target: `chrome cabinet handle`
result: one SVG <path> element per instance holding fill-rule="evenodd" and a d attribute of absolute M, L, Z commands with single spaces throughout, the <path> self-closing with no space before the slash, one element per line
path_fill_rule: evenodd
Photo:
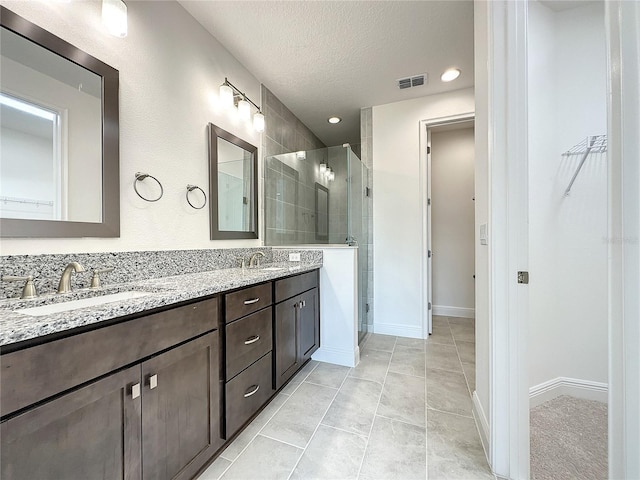
<path fill-rule="evenodd" d="M 141 390 L 140 387 L 140 383 L 137 383 L 131 386 L 131 395 L 132 399 L 136 399 L 136 398 L 140 397 Z"/>
<path fill-rule="evenodd" d="M 298 305 L 300 309 L 301 308 L 304 308 L 306 306 L 306 302 L 304 301 L 300 301 Z"/>
<path fill-rule="evenodd" d="M 157 382 L 158 378 L 157 374 L 156 374 L 149 376 L 149 385 L 150 389 L 155 389 L 157 386 Z"/>
<path fill-rule="evenodd" d="M 250 391 L 245 393 L 243 397 L 247 398 L 255 394 L 259 390 L 260 386 L 258 385 L 254 385 L 249 388 L 253 388 L 254 389 Z"/>
<path fill-rule="evenodd" d="M 258 335 L 253 335 L 255 336 L 249 337 L 244 341 L 245 346 L 246 345 L 249 345 L 254 343 L 258 341 L 260 338 L 260 336 Z"/>
<path fill-rule="evenodd" d="M 248 305 L 256 303 L 261 299 L 258 297 L 250 300 L 246 300 L 244 301 L 244 305 Z"/>

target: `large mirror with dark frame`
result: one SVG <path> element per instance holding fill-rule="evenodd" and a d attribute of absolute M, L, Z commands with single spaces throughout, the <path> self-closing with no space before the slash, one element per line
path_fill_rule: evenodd
<path fill-rule="evenodd" d="M 234 239 L 258 239 L 257 156 L 257 147 L 210 123 L 209 128 L 209 168 L 210 190 L 210 236 L 211 240 Z"/>
<path fill-rule="evenodd" d="M 119 113 L 118 104 L 119 74 L 117 70 L 0 5 L 0 158 L 0 236 L 5 237 L 118 237 L 120 233 L 119 196 Z"/>

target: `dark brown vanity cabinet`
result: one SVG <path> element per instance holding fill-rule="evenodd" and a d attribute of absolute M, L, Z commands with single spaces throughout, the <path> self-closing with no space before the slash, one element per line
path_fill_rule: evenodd
<path fill-rule="evenodd" d="M 225 337 L 226 382 L 225 391 L 225 413 L 226 439 L 231 438 L 271 397 L 275 392 L 272 379 L 272 351 L 273 345 L 272 322 L 273 315 L 272 300 L 272 282 L 244 289 L 225 295 L 226 314 Z"/>
<path fill-rule="evenodd" d="M 275 345 L 275 388 L 278 389 L 287 382 L 320 346 L 320 327 L 319 304 L 318 272 L 315 271 L 275 281 L 275 295 L 277 303 L 275 309 L 274 331 Z"/>
<path fill-rule="evenodd" d="M 35 479 L 123 479 L 132 480 L 141 478 L 141 438 L 140 417 L 142 397 L 132 398 L 131 387 L 140 383 L 140 367 L 136 366 L 114 374 L 35 408 L 0 424 L 1 477 L 8 480 Z"/>
<path fill-rule="evenodd" d="M 28 397 L 39 402 L 15 414 L 9 413 L 0 426 L 1 478 L 6 479 L 185 479 L 192 478 L 224 442 L 220 434 L 220 400 L 219 335 L 217 329 L 218 299 L 211 299 L 7 354 L 2 356 L 3 375 L 0 379 L 3 390 L 29 389 Z M 55 392 L 69 381 L 82 385 L 59 393 L 50 399 L 42 398 L 44 377 L 36 373 L 38 368 L 44 369 L 47 361 L 59 374 L 52 378 L 46 393 Z M 123 359 L 91 342 L 95 334 L 100 334 L 104 345 L 110 346 L 117 340 L 126 345 L 130 338 L 136 341 L 137 350 L 128 350 Z M 126 364 L 132 355 L 140 355 L 141 351 L 151 356 L 121 370 L 117 369 L 85 384 L 77 380 L 89 375 L 100 375 L 105 368 Z M 172 348 L 164 349 L 168 340 L 175 342 L 203 329 L 210 330 Z M 88 348 L 93 347 L 94 356 L 74 356 Z M 26 398 L 27 393 L 18 392 L 17 398 Z M 26 378 L 29 373 L 37 375 L 32 379 Z M 139 329 L 145 326 L 150 328 L 145 332 Z"/>
<path fill-rule="evenodd" d="M 142 469 L 143 479 L 191 479 L 223 443 L 220 433 L 220 398 L 218 332 L 213 332 L 142 363 Z"/>

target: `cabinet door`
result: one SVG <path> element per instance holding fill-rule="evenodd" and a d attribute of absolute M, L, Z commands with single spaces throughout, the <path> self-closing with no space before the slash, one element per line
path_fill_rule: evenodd
<path fill-rule="evenodd" d="M 142 364 L 143 382 L 142 429 L 143 433 L 142 452 L 143 463 L 142 470 L 144 479 L 155 479 L 192 478 L 195 474 L 223 443 L 220 434 L 220 401 L 218 332 L 216 331 L 182 345 L 147 361 Z"/>
<path fill-rule="evenodd" d="M 299 336 L 300 334 L 299 347 L 299 362 L 301 364 L 308 360 L 314 352 L 318 349 L 320 340 L 319 307 L 318 289 L 315 288 L 304 293 L 298 297 L 301 304 L 298 310 Z"/>
<path fill-rule="evenodd" d="M 140 442 L 141 438 L 140 419 L 141 397 L 132 398 L 132 386 L 140 386 L 140 365 L 114 374 L 23 413 L 2 423 L 0 427 L 1 443 L 1 478 L 8 480 L 12 479 L 65 480 L 113 479 L 136 480 L 141 476 Z"/>
<path fill-rule="evenodd" d="M 275 339 L 275 388 L 278 389 L 299 369 L 298 340 L 298 320 L 297 322 L 299 297 L 295 297 L 276 305 L 275 322 L 275 331 L 274 335 Z"/>

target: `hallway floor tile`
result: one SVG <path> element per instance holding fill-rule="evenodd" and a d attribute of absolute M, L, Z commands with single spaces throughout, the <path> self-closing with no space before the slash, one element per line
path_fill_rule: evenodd
<path fill-rule="evenodd" d="M 238 479 L 249 480 L 273 479 L 284 480 L 333 480 L 492 479 L 471 411 L 471 395 L 475 382 L 475 332 L 473 320 L 434 316 L 434 333 L 426 340 L 371 334 L 361 347 L 361 363 L 353 369 L 313 361 L 306 365 L 247 428 L 225 450 L 201 476 L 198 480 Z"/>

